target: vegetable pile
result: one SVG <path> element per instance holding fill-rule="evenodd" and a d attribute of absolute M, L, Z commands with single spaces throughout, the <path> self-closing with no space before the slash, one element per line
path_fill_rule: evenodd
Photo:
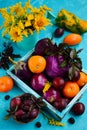
<path fill-rule="evenodd" d="M 84 73 L 85 77 L 85 83 L 84 82 L 84 80 L 82 81 L 85 85 L 86 82 L 87 84 L 87 76 L 83 71 L 82 73 L 82 62 L 78 54 L 83 50 L 81 49 L 77 51 L 75 48 L 69 48 L 71 47 L 64 43 L 60 43 L 58 46 L 55 42 L 55 45 L 52 40 L 48 38 L 43 38 L 36 43 L 35 49 L 31 56 L 29 57 L 27 61 L 19 61 L 18 64 L 22 66 L 18 68 L 15 65 L 15 70 L 14 72 L 22 81 L 26 83 L 42 97 L 45 99 L 59 111 L 61 112 L 61 111 L 65 109 L 67 105 L 78 93 L 83 86 L 82 84 L 80 87 L 79 82 L 79 80 L 81 80 L 81 74 Z M 26 72 L 28 76 L 26 79 Z M 27 64 L 24 66 L 25 62 Z"/>

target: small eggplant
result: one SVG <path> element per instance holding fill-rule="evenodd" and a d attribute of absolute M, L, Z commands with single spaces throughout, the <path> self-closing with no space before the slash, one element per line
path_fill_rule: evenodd
<path fill-rule="evenodd" d="M 17 77 L 23 81 L 27 83 L 29 83 L 30 79 L 32 75 L 32 73 L 29 69 L 27 65 L 27 62 L 19 61 L 18 62 L 14 61 L 9 57 L 9 59 L 14 65 L 14 72 Z"/>

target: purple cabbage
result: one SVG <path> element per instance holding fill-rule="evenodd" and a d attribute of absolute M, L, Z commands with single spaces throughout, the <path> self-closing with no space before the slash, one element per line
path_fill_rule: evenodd
<path fill-rule="evenodd" d="M 68 65 L 64 67 L 60 67 L 60 63 L 62 63 L 64 59 L 62 58 L 64 57 L 59 57 L 59 58 L 56 56 L 48 56 L 46 62 L 47 60 L 46 69 L 45 68 L 47 76 L 51 77 L 49 78 L 54 78 L 58 76 L 60 77 L 64 77 L 67 76 L 68 70 L 69 69 Z"/>

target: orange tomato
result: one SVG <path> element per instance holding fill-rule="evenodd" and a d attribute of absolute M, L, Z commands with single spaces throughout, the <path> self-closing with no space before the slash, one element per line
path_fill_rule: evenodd
<path fill-rule="evenodd" d="M 35 73 L 39 73 L 43 72 L 46 66 L 46 61 L 44 57 L 43 56 L 35 55 L 33 56 L 31 56 L 28 60 L 28 66 L 31 71 L 31 72 Z"/>
<path fill-rule="evenodd" d="M 14 84 L 12 78 L 11 78 L 8 76 L 4 76 L 0 77 L 0 92 L 6 92 L 10 91 L 13 87 Z"/>
<path fill-rule="evenodd" d="M 67 44 L 68 45 L 72 46 L 73 45 L 79 44 L 82 40 L 82 36 L 78 34 L 73 33 L 68 35 L 64 38 L 63 42 Z"/>
<path fill-rule="evenodd" d="M 68 98 L 72 98 L 77 95 L 77 94 L 80 90 L 80 89 L 77 83 L 75 82 L 68 81 L 68 83 L 67 81 L 63 89 L 63 91 L 64 96 L 66 96 Z"/>
<path fill-rule="evenodd" d="M 80 73 L 80 77 L 78 81 L 77 82 L 77 83 L 79 86 L 80 87 L 84 86 L 87 82 L 87 74 L 85 74 L 85 73 L 81 71 Z"/>

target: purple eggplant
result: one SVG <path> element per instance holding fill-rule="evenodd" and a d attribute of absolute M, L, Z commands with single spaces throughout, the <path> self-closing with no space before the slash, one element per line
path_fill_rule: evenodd
<path fill-rule="evenodd" d="M 20 61 L 17 62 L 13 61 L 9 56 L 9 60 L 14 64 L 14 72 L 17 77 L 23 81 L 27 83 L 29 82 L 32 75 L 32 72 L 30 71 L 26 62 Z"/>
<path fill-rule="evenodd" d="M 52 43 L 51 39 L 47 38 L 42 38 L 44 39 L 39 40 L 36 45 L 35 48 L 35 53 L 39 55 L 45 55 L 48 48 L 49 48 L 50 44 L 52 44 Z"/>

